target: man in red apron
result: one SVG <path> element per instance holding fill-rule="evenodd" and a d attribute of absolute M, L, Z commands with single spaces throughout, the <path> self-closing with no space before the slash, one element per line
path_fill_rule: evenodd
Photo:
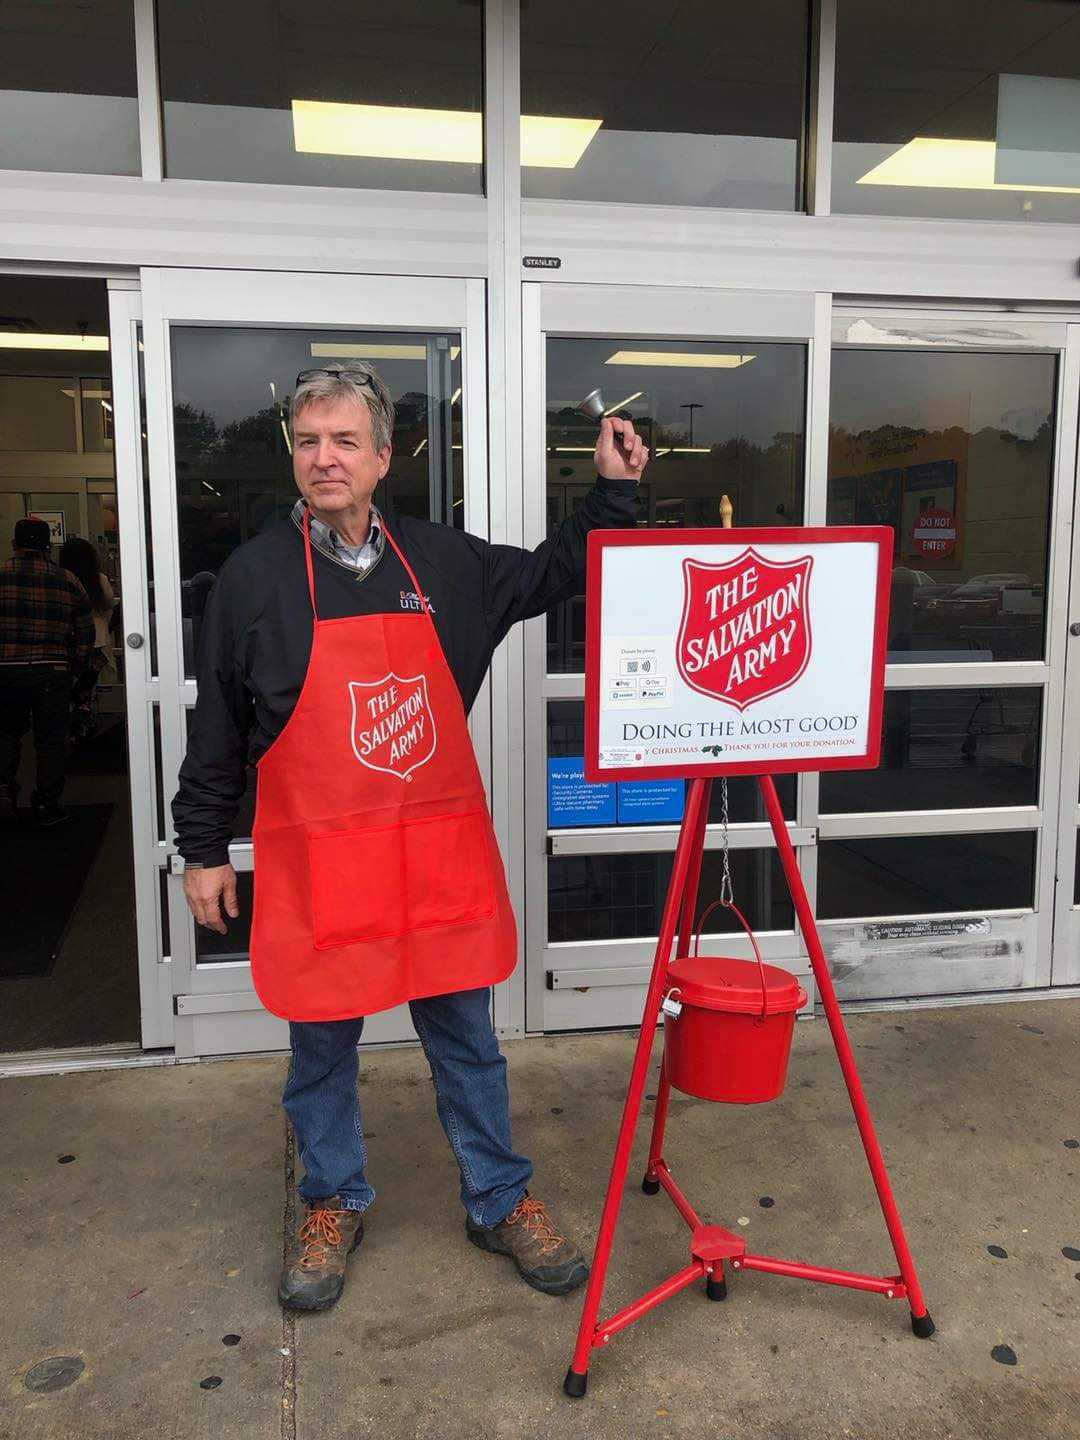
<path fill-rule="evenodd" d="M 495 648 L 514 622 L 543 612 L 581 590 L 588 530 L 635 523 L 636 486 L 648 454 L 629 421 L 604 420 L 595 456 L 601 479 L 576 511 L 534 552 L 493 545 L 456 529 L 375 509 L 372 495 L 390 466 L 394 408 L 387 388 L 369 364 L 354 362 L 300 373 L 291 408 L 294 472 L 301 496 L 291 516 L 239 548 L 221 570 L 205 613 L 199 651 L 198 696 L 173 811 L 189 904 L 197 922 L 221 933 L 240 912 L 228 848 L 250 758 L 257 762 L 254 905 L 250 943 L 253 982 L 265 1007 L 290 1022 L 292 1061 L 283 1097 L 306 1172 L 299 1189 L 306 1208 L 278 1289 L 283 1305 L 306 1310 L 325 1310 L 342 1294 L 347 1258 L 364 1236 L 362 1215 L 373 1200 L 356 1086 L 362 1017 L 407 1002 L 434 1079 L 438 1114 L 458 1163 L 468 1238 L 481 1249 L 511 1257 L 524 1280 L 545 1293 L 567 1294 L 588 1276 L 584 1258 L 528 1188 L 533 1167 L 512 1147 L 505 1065 L 492 1027 L 490 988 L 512 973 L 518 952 L 514 918 L 466 720 Z"/>

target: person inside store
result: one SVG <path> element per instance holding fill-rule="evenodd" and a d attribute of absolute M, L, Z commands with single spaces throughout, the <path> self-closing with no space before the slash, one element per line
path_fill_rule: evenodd
<path fill-rule="evenodd" d="M 94 624 L 94 646 L 87 671 L 74 682 L 72 692 L 72 733 L 75 739 L 88 738 L 94 734 L 96 727 L 95 711 L 96 691 L 101 675 L 111 665 L 114 654 L 111 629 L 117 601 L 109 578 L 103 573 L 97 549 L 88 539 L 72 535 L 60 547 L 59 564 L 79 580 L 90 599 Z"/>
<path fill-rule="evenodd" d="M 291 1059 L 283 1100 L 306 1172 L 298 1189 L 304 1204 L 279 1283 L 279 1300 L 289 1309 L 326 1310 L 343 1294 L 348 1256 L 363 1240 L 363 1215 L 374 1200 L 357 1091 L 358 1049 L 366 1016 L 406 1002 L 433 1076 L 437 1112 L 458 1165 L 466 1235 L 479 1249 L 510 1258 L 524 1281 L 546 1294 L 565 1295 L 588 1278 L 585 1258 L 530 1186 L 533 1165 L 513 1147 L 506 1068 L 492 1025 L 491 987 L 510 975 L 518 958 L 515 920 L 466 720 L 497 646 L 512 626 L 580 592 L 584 576 L 587 533 L 636 523 L 636 491 L 649 453 L 629 420 L 603 419 L 594 457 L 599 477 L 580 505 L 535 551 L 494 544 L 452 527 L 394 513 L 373 498 L 391 463 L 395 404 L 373 366 L 358 360 L 299 373 L 289 422 L 298 498 L 290 516 L 236 549 L 221 570 L 204 614 L 197 666 L 198 693 L 172 808 L 187 900 L 197 923 L 221 934 L 241 912 L 228 848 L 250 758 L 257 766 L 254 903 L 249 947 L 254 986 L 267 1009 L 290 1022 Z"/>
<path fill-rule="evenodd" d="M 33 517 L 18 520 L 14 528 L 12 558 L 0 566 L 0 823 L 17 820 L 18 776 L 24 736 L 32 721 L 36 767 L 35 786 L 31 796 L 31 814 L 36 825 L 53 826 L 70 818 L 60 802 L 65 784 L 72 689 L 90 667 L 96 631 L 90 599 L 78 579 L 51 558 L 49 524 Z"/>

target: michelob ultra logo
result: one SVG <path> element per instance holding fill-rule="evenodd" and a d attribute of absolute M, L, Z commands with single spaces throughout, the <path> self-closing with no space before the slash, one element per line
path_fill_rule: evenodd
<path fill-rule="evenodd" d="M 370 769 L 406 780 L 435 753 L 436 729 L 429 701 L 426 675 L 403 678 L 391 673 L 374 682 L 349 682 L 352 709 L 351 742 L 356 758 Z"/>
<path fill-rule="evenodd" d="M 688 687 L 741 710 L 794 684 L 809 664 L 812 642 L 808 595 L 813 559 L 810 555 L 788 562 L 767 560 L 750 547 L 730 561 L 714 564 L 684 558 L 684 603 L 676 650 L 677 668 Z"/>

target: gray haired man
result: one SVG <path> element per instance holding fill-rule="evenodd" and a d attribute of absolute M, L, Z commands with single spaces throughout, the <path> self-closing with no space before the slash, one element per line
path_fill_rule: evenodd
<path fill-rule="evenodd" d="M 198 666 L 198 697 L 172 815 L 185 865 L 185 892 L 197 923 L 222 933 L 239 911 L 228 846 L 248 763 L 266 754 L 296 708 L 312 654 L 313 626 L 305 556 L 305 527 L 309 530 L 319 621 L 426 611 L 467 714 L 480 688 L 496 647 L 514 623 L 541 614 L 581 589 L 588 531 L 635 524 L 637 485 L 648 455 L 629 420 L 604 419 L 595 456 L 599 479 L 576 512 L 534 551 L 491 543 L 451 527 L 392 513 L 374 503 L 377 487 L 391 467 L 394 409 L 388 390 L 371 365 L 358 361 L 300 373 L 291 408 L 294 474 L 300 497 L 291 516 L 236 550 L 219 575 L 206 610 Z M 489 987 L 411 998 L 410 1011 L 434 1078 L 438 1114 L 459 1167 L 467 1237 L 480 1249 L 510 1257 L 525 1281 L 545 1293 L 567 1294 L 588 1276 L 584 1258 L 529 1189 L 533 1166 L 512 1145 L 506 1069 L 492 1026 Z M 284 1098 L 306 1172 L 299 1188 L 306 1210 L 278 1289 L 283 1305 L 306 1310 L 326 1309 L 343 1293 L 347 1257 L 363 1237 L 363 1214 L 374 1200 L 356 1086 L 363 1015 L 290 1022 L 292 1057 Z M 356 895 L 356 907 L 378 906 L 393 877 L 372 874 L 370 892 Z M 308 800 L 300 780 L 297 805 Z"/>

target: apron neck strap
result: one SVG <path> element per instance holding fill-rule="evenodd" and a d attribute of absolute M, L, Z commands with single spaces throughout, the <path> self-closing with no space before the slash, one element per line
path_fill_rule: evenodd
<path fill-rule="evenodd" d="M 303 530 L 305 542 L 305 555 L 307 576 L 310 600 L 314 620 L 317 624 L 318 618 L 316 604 L 315 587 L 310 528 L 310 510 L 305 505 L 303 520 Z"/>
<path fill-rule="evenodd" d="M 414 572 L 403 552 L 399 547 L 384 522 L 383 528 L 386 539 L 405 570 L 412 585 L 414 591 L 426 617 L 434 627 L 434 622 L 428 602 L 421 588 Z"/>

